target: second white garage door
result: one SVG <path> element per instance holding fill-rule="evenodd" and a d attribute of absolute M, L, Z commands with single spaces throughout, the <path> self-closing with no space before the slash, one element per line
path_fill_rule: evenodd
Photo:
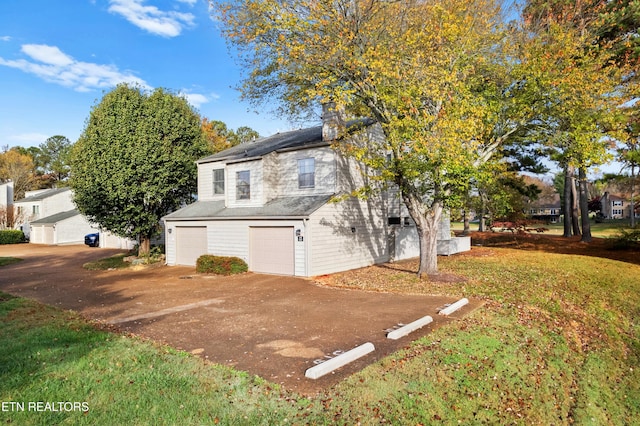
<path fill-rule="evenodd" d="M 207 253 L 207 236 L 206 227 L 176 227 L 176 264 L 181 265 L 187 265 L 191 266 L 196 264 L 197 259 L 202 255 Z"/>
<path fill-rule="evenodd" d="M 294 275 L 295 260 L 294 245 L 294 227 L 250 227 L 250 270 L 254 272 L 278 274 L 283 275 Z"/>

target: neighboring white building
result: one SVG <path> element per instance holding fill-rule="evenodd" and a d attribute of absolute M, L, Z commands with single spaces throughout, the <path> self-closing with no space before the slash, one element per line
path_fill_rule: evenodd
<path fill-rule="evenodd" d="M 26 192 L 25 198 L 15 201 L 19 216 L 27 218 L 20 226 L 30 243 L 41 244 L 84 244 L 84 235 L 91 233 L 100 233 L 100 248 L 132 249 L 135 245 L 135 241 L 115 236 L 111 233 L 100 230 L 98 225 L 90 223 L 85 216 L 78 211 L 73 200 L 73 192 L 69 187 L 62 188 L 46 189 Z"/>
<path fill-rule="evenodd" d="M 91 233 L 99 232 L 98 227 L 89 223 L 84 216 L 80 214 L 76 209 L 58 213 L 39 219 L 35 220 L 30 223 L 30 242 L 33 243 L 54 245 L 52 244 L 83 244 L 85 235 Z"/>
<path fill-rule="evenodd" d="M 387 193 L 365 200 L 350 197 L 334 203 L 334 196 L 349 193 L 363 184 L 362 165 L 331 148 L 338 123 L 326 119 L 322 126 L 283 133 L 236 146 L 198 161 L 198 201 L 164 217 L 167 265 L 194 265 L 199 255 L 208 254 L 239 257 L 247 262 L 250 270 L 255 272 L 302 276 L 317 276 L 415 256 L 419 254 L 415 227 L 398 198 Z M 347 137 L 380 140 L 383 136 L 380 126 L 368 120 L 357 120 L 346 125 Z M 469 238 L 451 239 L 447 221 L 442 234 L 442 255 L 469 249 Z M 348 133 L 355 128 L 364 130 L 357 133 Z"/>
<path fill-rule="evenodd" d="M 14 202 L 18 212 L 18 216 L 25 219 L 19 226 L 22 230 L 27 238 L 31 239 L 31 222 L 56 214 L 73 210 L 76 208 L 72 198 L 73 194 L 70 188 L 67 187 L 63 188 L 58 188 L 27 191 L 24 198 Z"/>
<path fill-rule="evenodd" d="M 14 196 L 14 186 L 12 181 L 0 184 L 0 229 L 4 229 L 12 227 L 15 219 L 14 204 L 13 198 Z"/>
<path fill-rule="evenodd" d="M 0 184 L 0 209 L 5 209 L 13 206 L 14 202 L 13 200 L 14 194 L 14 188 L 13 183 L 14 182 L 10 181 L 5 183 Z"/>

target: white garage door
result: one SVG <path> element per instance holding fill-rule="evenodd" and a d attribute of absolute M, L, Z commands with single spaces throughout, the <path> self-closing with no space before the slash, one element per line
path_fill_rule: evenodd
<path fill-rule="evenodd" d="M 250 230 L 250 269 L 255 272 L 285 275 L 294 275 L 294 227 L 252 227 Z"/>
<path fill-rule="evenodd" d="M 55 231 L 53 226 L 43 226 L 44 236 L 44 238 L 42 242 L 45 244 L 54 244 L 56 243 L 55 238 Z"/>
<path fill-rule="evenodd" d="M 176 264 L 181 265 L 195 265 L 198 257 L 207 253 L 207 240 L 206 227 L 176 227 Z"/>

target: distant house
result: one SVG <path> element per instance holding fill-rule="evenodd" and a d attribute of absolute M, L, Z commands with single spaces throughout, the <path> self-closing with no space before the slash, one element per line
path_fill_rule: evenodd
<path fill-rule="evenodd" d="M 5 183 L 0 184 L 0 229 L 11 227 L 13 223 L 15 218 L 14 211 L 14 203 L 13 199 L 14 195 L 14 191 L 13 182 L 10 181 Z"/>
<path fill-rule="evenodd" d="M 0 209 L 5 209 L 13 206 L 14 200 L 13 202 L 14 193 L 13 182 L 10 181 L 5 183 L 0 184 Z"/>
<path fill-rule="evenodd" d="M 356 120 L 346 123 L 325 109 L 322 126 L 283 133 L 241 144 L 198 161 L 198 201 L 164 217 L 167 265 L 194 265 L 198 257 L 205 254 L 240 257 L 247 262 L 251 271 L 287 275 L 314 276 L 417 256 L 419 252 L 416 228 L 395 191 L 388 191 L 378 196 L 363 200 L 347 196 L 366 179 L 360 171 L 363 165 L 333 149 L 337 134 L 346 134 L 345 138 L 384 138 L 380 126 L 369 120 Z M 469 249 L 469 238 L 451 238 L 447 219 L 439 232 L 439 253 L 446 255 Z M 334 202 L 333 197 L 345 195 L 345 200 Z"/>
<path fill-rule="evenodd" d="M 15 205 L 18 211 L 18 216 L 25 218 L 19 226 L 32 244 L 83 244 L 85 235 L 91 233 L 100 233 L 100 247 L 109 248 L 119 248 L 128 249 L 133 247 L 136 242 L 118 237 L 110 233 L 101 231 L 98 225 L 90 223 L 85 216 L 78 211 L 73 200 L 73 192 L 69 187 L 62 188 L 46 189 L 26 192 L 25 198 L 15 201 Z"/>
<path fill-rule="evenodd" d="M 84 243 L 84 237 L 86 234 L 99 232 L 98 227 L 89 223 L 84 216 L 76 209 L 58 213 L 30 222 L 30 242 L 40 244 L 79 244 Z"/>
<path fill-rule="evenodd" d="M 559 222 L 562 211 L 561 208 L 561 203 L 559 194 L 555 194 L 555 196 L 537 200 L 530 203 L 527 207 L 528 208 L 527 215 L 530 219 L 550 223 L 555 223 Z"/>
<path fill-rule="evenodd" d="M 76 208 L 72 198 L 72 192 L 70 188 L 66 187 L 65 188 L 43 189 L 41 190 L 27 191 L 24 198 L 15 201 L 15 205 L 17 209 L 19 217 L 23 218 L 22 223 L 18 224 L 27 238 L 31 238 L 31 222 L 59 213 L 73 210 Z"/>
<path fill-rule="evenodd" d="M 602 216 L 606 219 L 629 219 L 633 213 L 636 218 L 640 218 L 640 207 L 636 201 L 635 208 L 631 209 L 631 202 L 628 196 L 622 195 L 618 195 L 605 192 L 601 199 L 600 198 Z"/>
<path fill-rule="evenodd" d="M 527 217 L 532 220 L 548 223 L 556 223 L 560 221 L 560 217 L 562 213 L 560 196 L 552 185 L 534 177 L 528 176 L 523 176 L 526 183 L 536 185 L 540 192 L 535 200 L 529 200 L 524 212 Z"/>

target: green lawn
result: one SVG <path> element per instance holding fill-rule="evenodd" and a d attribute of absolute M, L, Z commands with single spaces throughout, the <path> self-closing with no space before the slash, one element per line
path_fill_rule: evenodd
<path fill-rule="evenodd" d="M 606 238 L 614 236 L 622 229 L 629 229 L 629 225 L 628 222 L 595 223 L 595 221 L 591 221 L 591 228 L 592 236 L 597 237 Z M 543 225 L 549 230 L 544 233 L 552 235 L 563 235 L 563 225 L 560 221 L 559 223 Z M 451 229 L 455 231 L 461 231 L 465 228 L 462 222 L 451 222 Z M 471 231 L 478 231 L 478 223 L 471 223 L 470 227 Z"/>
<path fill-rule="evenodd" d="M 192 355 L 131 336 L 117 335 L 87 322 L 75 314 L 0 293 L 0 387 L 0 422 L 20 425 L 83 424 L 156 425 L 195 424 L 251 425 L 308 424 L 522 424 L 584 424 L 599 425 L 638 424 L 640 415 L 640 266 L 616 261 L 531 251 L 493 248 L 490 256 L 456 256 L 440 258 L 441 271 L 467 276 L 470 281 L 458 284 L 429 283 L 417 280 L 414 274 L 400 269 L 378 268 L 389 283 L 393 282 L 393 291 L 411 293 L 433 293 L 482 298 L 486 305 L 354 375 L 317 397 L 305 397 L 289 392 L 259 378 L 221 366 L 207 364 Z M 66 402 L 59 411 L 46 410 L 44 402 Z M 359 279 L 344 279 L 339 285 L 358 287 Z M 24 412 L 13 406 L 11 402 L 24 402 Z"/>

